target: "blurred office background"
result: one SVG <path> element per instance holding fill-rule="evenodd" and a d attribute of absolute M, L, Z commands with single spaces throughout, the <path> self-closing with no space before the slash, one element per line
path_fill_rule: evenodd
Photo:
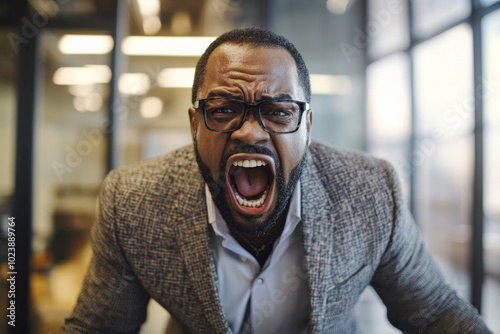
<path fill-rule="evenodd" d="M 91 252 L 88 239 L 95 212 L 95 200 L 101 183 L 109 169 L 159 155 L 191 142 L 187 112 L 194 67 L 200 54 L 215 36 L 236 27 L 259 26 L 285 35 L 302 53 L 312 76 L 313 138 L 347 148 L 364 150 L 390 161 L 399 173 L 405 199 L 420 228 L 425 243 L 436 258 L 449 283 L 480 310 L 489 326 L 500 334 L 500 134 L 500 2 L 492 0 L 162 0 L 11 0 L 0 2 L 0 162 L 1 309 L 7 308 L 7 274 L 6 237 L 8 217 L 16 216 L 17 326 L 34 334 L 56 333 L 75 303 Z M 399 333 L 386 321 L 384 306 L 370 287 L 362 296 L 356 308 L 365 333 Z M 161 333 L 169 316 L 153 301 L 142 333 Z M 7 332 L 6 316 L 0 319 L 0 333 Z"/>

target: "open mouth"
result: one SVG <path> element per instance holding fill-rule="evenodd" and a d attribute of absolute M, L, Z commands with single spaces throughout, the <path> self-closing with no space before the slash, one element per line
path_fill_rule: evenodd
<path fill-rule="evenodd" d="M 261 154 L 240 153 L 232 155 L 228 160 L 226 167 L 226 178 L 231 199 L 235 207 L 242 213 L 252 215 L 260 215 L 266 212 L 269 208 L 271 204 L 272 194 L 274 190 L 275 172 L 274 162 L 272 158 L 267 155 Z"/>

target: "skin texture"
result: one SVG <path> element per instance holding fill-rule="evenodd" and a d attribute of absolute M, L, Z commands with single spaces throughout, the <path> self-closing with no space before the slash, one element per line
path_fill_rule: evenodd
<path fill-rule="evenodd" d="M 305 95 L 300 85 L 296 66 L 292 57 L 285 49 L 277 47 L 257 47 L 250 45 L 222 44 L 214 50 L 208 61 L 204 81 L 198 92 L 197 99 L 221 96 L 229 96 L 251 103 L 255 103 L 264 99 L 286 94 L 285 98 L 301 101 L 305 101 Z M 307 149 L 312 122 L 312 112 L 308 111 L 303 113 L 301 126 L 297 132 L 290 134 L 271 134 L 263 130 L 258 122 L 257 116 L 254 111 L 250 111 L 245 122 L 241 128 L 231 133 L 221 133 L 208 130 L 204 123 L 202 113 L 190 107 L 189 114 L 192 134 L 197 150 L 199 158 L 211 173 L 214 180 L 220 180 L 219 176 L 225 174 L 225 167 L 222 163 L 227 156 L 228 152 L 244 145 L 268 148 L 278 159 L 282 173 L 284 184 L 287 185 L 295 169 L 302 160 Z M 245 228 L 259 227 L 265 224 L 268 220 L 278 201 L 279 191 L 275 190 L 270 195 L 270 206 L 263 214 L 253 216 L 243 212 L 232 202 L 229 193 L 225 191 L 225 199 L 231 214 L 235 222 Z M 244 154 L 251 157 L 252 153 Z"/>

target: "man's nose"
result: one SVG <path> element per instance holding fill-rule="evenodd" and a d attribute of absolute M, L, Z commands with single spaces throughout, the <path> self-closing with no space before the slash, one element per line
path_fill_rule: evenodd
<path fill-rule="evenodd" d="M 270 139 L 269 133 L 264 130 L 261 126 L 259 122 L 256 110 L 248 110 L 247 114 L 243 124 L 239 129 L 234 131 L 231 135 L 231 139 L 240 141 L 250 145 L 264 142 Z"/>

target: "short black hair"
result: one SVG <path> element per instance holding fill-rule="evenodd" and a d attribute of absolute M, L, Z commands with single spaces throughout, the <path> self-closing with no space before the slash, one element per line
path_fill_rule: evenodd
<path fill-rule="evenodd" d="M 303 89 L 306 97 L 306 102 L 310 102 L 311 95 L 310 80 L 308 70 L 302 57 L 294 45 L 284 37 L 268 30 L 253 27 L 251 28 L 235 29 L 225 33 L 212 42 L 201 56 L 196 67 L 192 91 L 192 104 L 196 101 L 197 92 L 202 84 L 205 76 L 207 64 L 209 57 L 216 48 L 224 43 L 241 45 L 248 44 L 255 46 L 274 47 L 281 47 L 287 50 L 294 59 L 297 67 L 299 78 L 299 82 Z"/>

